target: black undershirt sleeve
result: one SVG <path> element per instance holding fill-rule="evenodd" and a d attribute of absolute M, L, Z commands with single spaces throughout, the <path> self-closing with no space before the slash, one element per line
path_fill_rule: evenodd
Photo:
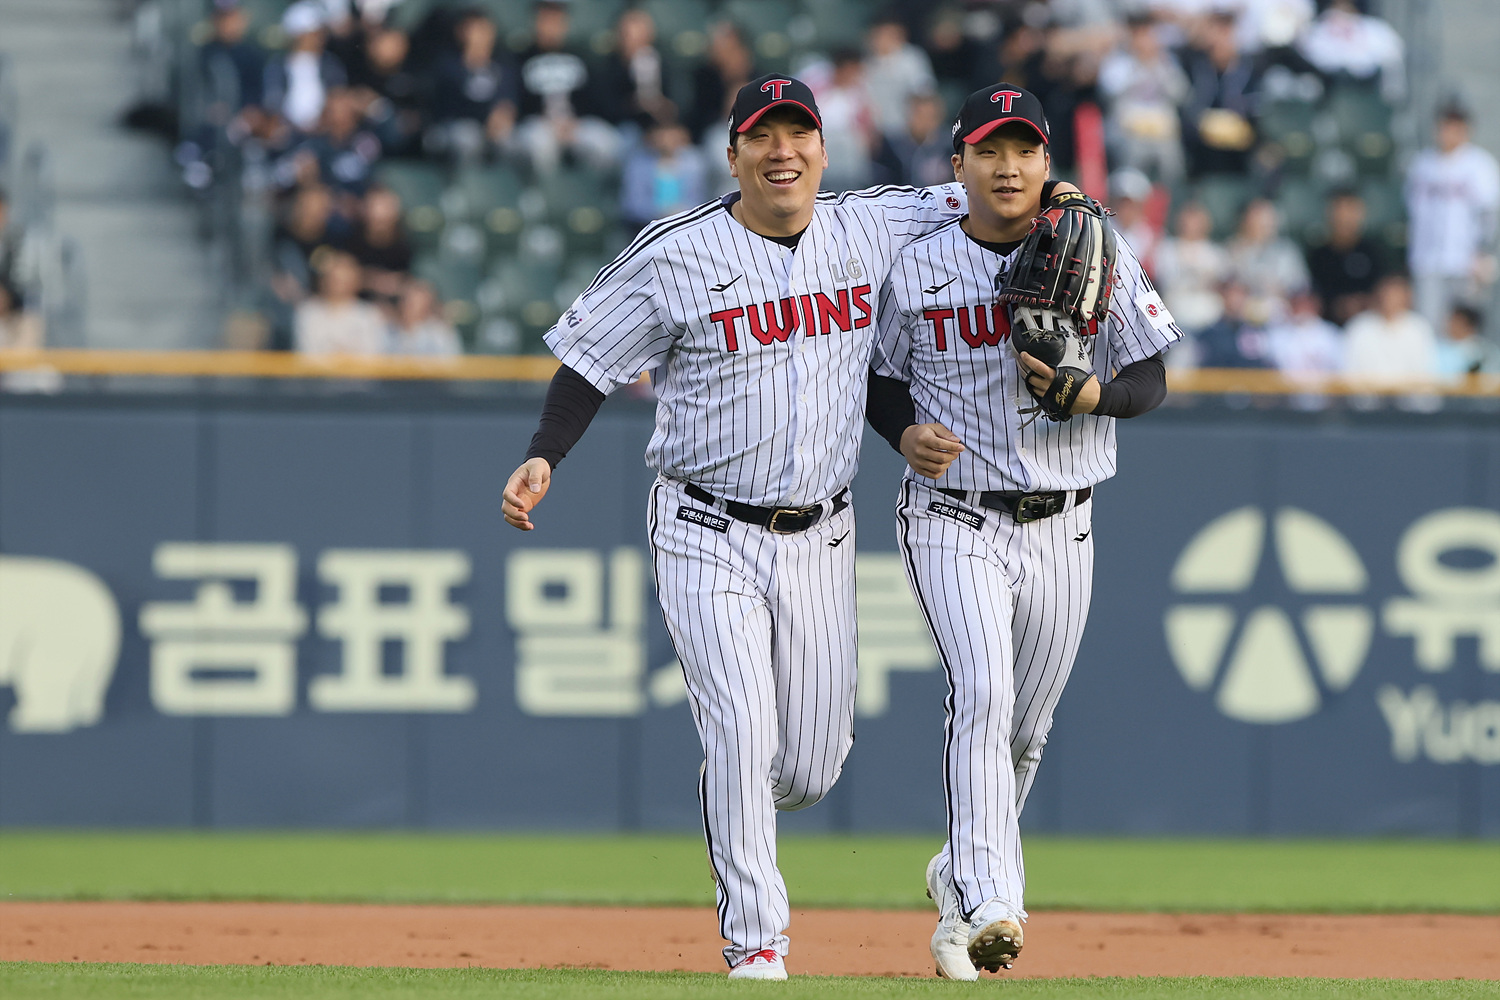
<path fill-rule="evenodd" d="M 1156 408 L 1165 399 L 1167 392 L 1165 368 L 1160 353 L 1149 358 L 1129 364 L 1120 370 L 1110 382 L 1100 382 L 1100 399 L 1093 412 L 1097 415 L 1124 418 L 1136 417 Z"/>
<path fill-rule="evenodd" d="M 901 437 L 906 429 L 916 423 L 915 407 L 908 383 L 898 379 L 881 376 L 871 371 L 868 376 L 866 416 L 871 426 L 900 454 Z"/>
<path fill-rule="evenodd" d="M 542 457 L 554 469 L 582 436 L 604 401 L 605 395 L 574 370 L 565 365 L 558 369 L 549 385 L 538 427 L 526 454 L 526 460 Z"/>

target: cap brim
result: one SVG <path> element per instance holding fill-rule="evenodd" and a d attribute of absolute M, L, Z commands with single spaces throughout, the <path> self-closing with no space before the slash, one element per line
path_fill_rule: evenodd
<path fill-rule="evenodd" d="M 822 124 L 820 118 L 812 109 L 799 101 L 787 98 L 773 102 L 765 107 L 758 110 L 735 129 L 739 133 L 743 133 L 750 129 L 755 123 L 769 111 L 781 105 L 793 105 L 800 108 L 810 116 L 817 128 L 822 129 Z"/>
<path fill-rule="evenodd" d="M 1018 116 L 999 119 L 988 122 L 972 130 L 961 138 L 963 142 L 969 144 L 977 144 L 1002 125 L 1015 122 L 1021 122 L 1031 127 L 1039 137 L 1043 145 L 1048 145 L 1048 137 L 1030 119 Z"/>

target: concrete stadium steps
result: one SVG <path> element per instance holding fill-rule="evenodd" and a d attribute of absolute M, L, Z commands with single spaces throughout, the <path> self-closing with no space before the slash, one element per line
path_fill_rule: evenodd
<path fill-rule="evenodd" d="M 19 118 L 16 156 L 32 142 L 42 141 L 49 151 L 56 191 L 55 231 L 80 243 L 89 293 L 84 343 L 58 346 L 177 348 L 218 345 L 218 281 L 205 246 L 196 236 L 197 213 L 176 176 L 167 147 L 161 139 L 128 132 L 119 124 L 122 113 L 137 99 L 139 74 L 131 55 L 131 25 L 126 4 L 115 0 L 0 0 L 0 46 L 9 56 L 17 90 Z"/>

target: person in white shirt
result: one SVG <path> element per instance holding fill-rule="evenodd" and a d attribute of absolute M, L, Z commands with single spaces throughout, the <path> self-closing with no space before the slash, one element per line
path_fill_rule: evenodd
<path fill-rule="evenodd" d="M 1218 321 L 1223 312 L 1223 302 L 1218 288 L 1230 274 L 1228 254 L 1224 247 L 1212 240 L 1212 218 L 1200 202 L 1188 202 L 1179 209 L 1174 235 L 1159 242 L 1156 249 L 1154 277 L 1168 308 L 1185 331 L 1194 334 Z M 1188 352 L 1175 351 L 1168 357 L 1179 363 Z"/>
<path fill-rule="evenodd" d="M 1300 288 L 1291 295 L 1287 317 L 1267 328 L 1266 334 L 1272 362 L 1281 373 L 1296 381 L 1316 382 L 1322 378 L 1340 373 L 1344 367 L 1344 335 L 1340 329 L 1320 315 L 1321 304 L 1318 295 L 1309 288 Z"/>
<path fill-rule="evenodd" d="M 357 298 L 362 282 L 362 270 L 353 256 L 342 251 L 324 250 L 316 265 L 318 272 L 318 294 L 297 306 L 294 321 L 294 335 L 297 352 L 311 355 L 381 355 L 385 349 L 386 339 L 385 321 L 376 307 Z"/>
<path fill-rule="evenodd" d="M 1371 80 L 1378 75 L 1381 94 L 1387 101 L 1396 102 L 1405 96 L 1404 43 L 1399 33 L 1382 18 L 1361 14 L 1354 0 L 1331 0 L 1327 8 L 1307 29 L 1298 41 L 1297 47 L 1301 54 L 1321 72 L 1329 76 L 1347 75 L 1358 80 Z"/>
<path fill-rule="evenodd" d="M 1228 247 L 1232 272 L 1250 289 L 1251 299 L 1248 310 L 1253 319 L 1263 322 L 1277 320 L 1284 314 L 1286 301 L 1291 291 L 1310 284 L 1304 256 L 1295 243 L 1280 234 L 1280 213 L 1271 201 L 1257 197 L 1246 206 L 1238 232 Z"/>
<path fill-rule="evenodd" d="M 1189 85 L 1186 73 L 1161 43 L 1155 18 L 1146 10 L 1129 15 L 1126 44 L 1106 56 L 1099 69 L 1098 84 L 1108 103 L 1107 132 L 1115 155 L 1123 166 L 1139 169 L 1168 185 L 1181 179 L 1185 170 L 1178 109 L 1188 95 Z"/>
<path fill-rule="evenodd" d="M 905 25 L 893 16 L 880 16 L 870 26 L 867 37 L 868 53 L 865 62 L 865 88 L 875 120 L 876 130 L 881 133 L 894 132 L 903 126 L 909 99 L 913 94 L 933 92 L 937 89 L 930 59 L 922 49 L 910 43 Z"/>
<path fill-rule="evenodd" d="M 1375 383 L 1407 385 L 1436 379 L 1439 374 L 1437 342 L 1432 325 L 1422 316 L 1411 309 L 1412 298 L 1411 285 L 1405 274 L 1391 274 L 1382 279 L 1376 289 L 1375 308 L 1353 318 L 1346 328 L 1346 374 L 1354 380 Z"/>
<path fill-rule="evenodd" d="M 1439 113 L 1435 148 L 1424 149 L 1412 161 L 1406 179 L 1405 194 L 1409 219 L 1408 256 L 1418 310 L 1435 329 L 1442 326 L 1458 301 L 1483 299 L 1496 274 L 1494 244 L 1500 200 L 1500 167 L 1492 154 L 1469 142 L 1469 113 L 1460 103 L 1450 102 Z"/>
<path fill-rule="evenodd" d="M 386 353 L 393 355 L 436 357 L 453 357 L 462 353 L 461 343 L 455 328 L 440 313 L 436 293 L 429 283 L 419 280 L 412 280 L 407 283 L 397 307 L 396 315 L 387 332 Z"/>

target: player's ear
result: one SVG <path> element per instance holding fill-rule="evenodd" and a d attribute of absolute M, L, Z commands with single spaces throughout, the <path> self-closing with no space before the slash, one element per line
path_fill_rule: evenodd
<path fill-rule="evenodd" d="M 734 145 L 730 145 L 726 149 L 731 178 L 738 178 L 737 163 L 737 153 Z"/>
<path fill-rule="evenodd" d="M 954 180 L 960 183 L 963 183 L 963 158 L 961 154 L 954 153 L 951 157 L 951 162 L 954 173 Z"/>
<path fill-rule="evenodd" d="M 1044 149 L 1044 180 L 1050 180 L 1050 167 L 1051 163 L 1050 156 L 1050 152 Z"/>

